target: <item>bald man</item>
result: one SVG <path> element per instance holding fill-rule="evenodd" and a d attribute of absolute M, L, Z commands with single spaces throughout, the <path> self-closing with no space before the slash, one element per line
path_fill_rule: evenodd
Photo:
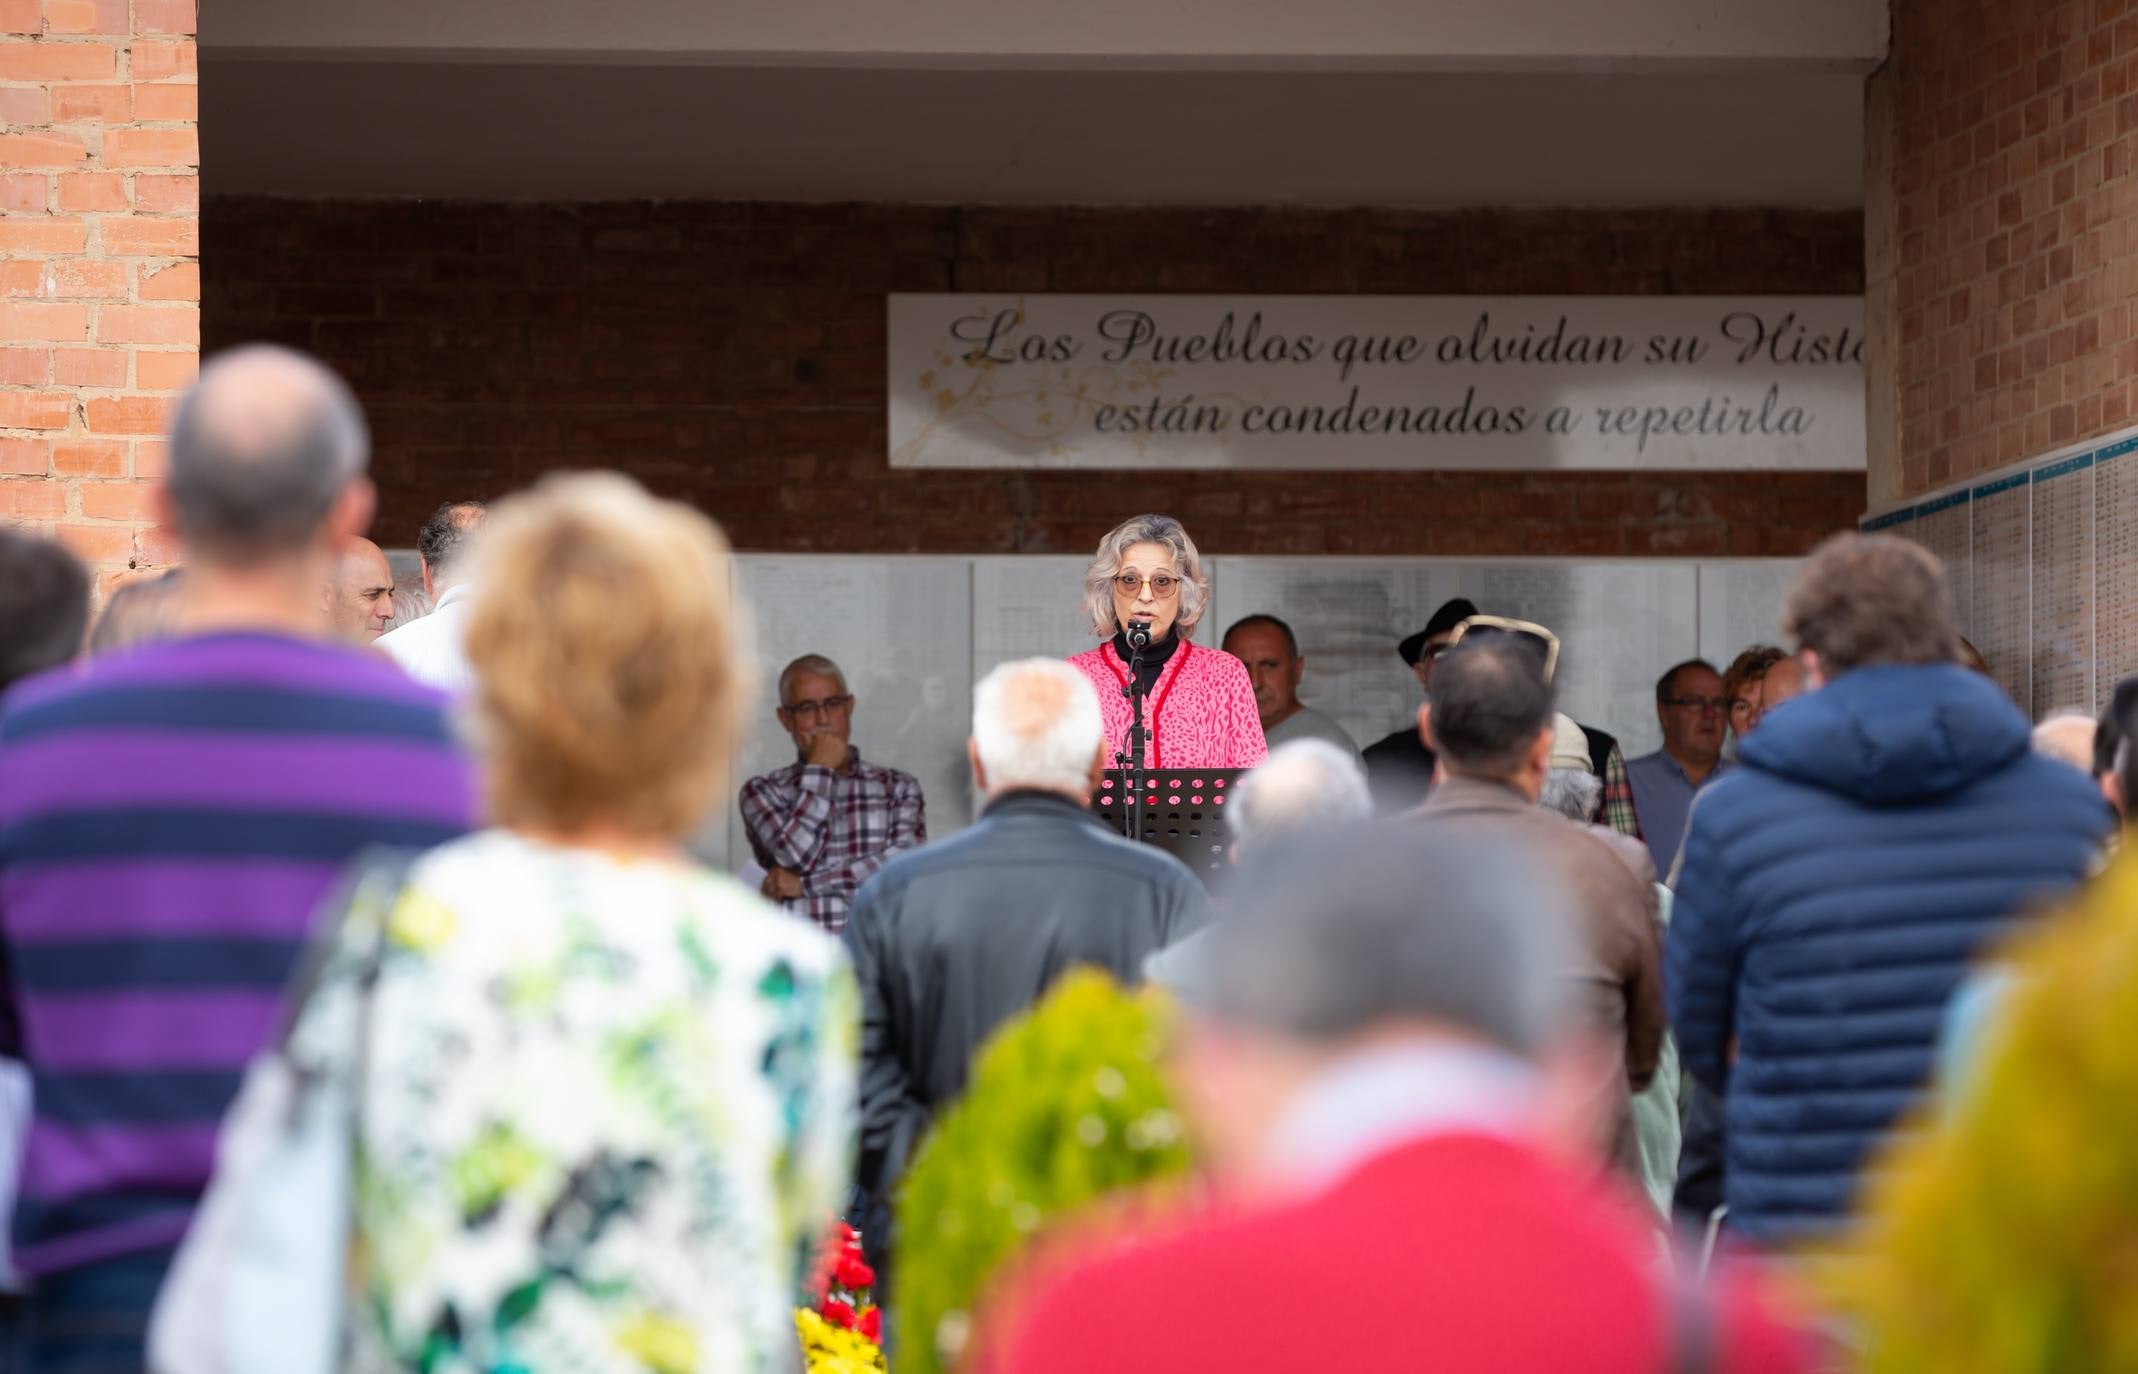
<path fill-rule="evenodd" d="M 334 573 L 326 591 L 326 605 L 333 635 L 348 642 L 366 644 L 379 639 L 393 615 L 394 577 L 383 550 L 368 538 L 357 536 L 348 541 L 336 563 Z"/>
<path fill-rule="evenodd" d="M 35 843 L 0 844 L 0 963 L 0 1054 L 26 1064 L 36 1087 L 14 1225 L 16 1266 L 31 1278 L 17 1368 L 140 1370 L 151 1301 L 215 1166 L 216 1137 L 249 1061 L 275 1041 L 289 982 L 325 920 L 320 908 L 359 854 L 385 846 L 420 852 L 462 834 L 474 819 L 474 781 L 440 699 L 379 657 L 328 637 L 324 590 L 373 512 L 366 429 L 353 394 L 320 364 L 284 349 L 248 348 L 213 356 L 174 411 L 157 510 L 185 550 L 169 634 L 11 693 L 0 721 L 0 764 L 11 827 Z"/>
<path fill-rule="evenodd" d="M 2073 710 L 2054 713 L 2036 726 L 2032 733 L 2032 746 L 2036 752 L 2066 762 L 2091 778 L 2094 764 L 2094 739 L 2098 727 L 2095 718 Z"/>

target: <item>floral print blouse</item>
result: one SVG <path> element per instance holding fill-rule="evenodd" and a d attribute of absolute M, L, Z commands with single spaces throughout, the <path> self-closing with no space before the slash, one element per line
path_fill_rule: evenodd
<path fill-rule="evenodd" d="M 293 1034 L 300 1057 L 360 1074 L 349 1369 L 427 1374 L 707 1374 L 792 1368 L 798 1360 L 792 1313 L 813 1243 L 844 1200 L 853 1140 L 857 1022 L 852 976 L 834 939 L 773 909 L 730 878 L 675 862 L 626 861 L 491 830 L 425 854 L 401 883 L 361 883 L 336 949 Z"/>

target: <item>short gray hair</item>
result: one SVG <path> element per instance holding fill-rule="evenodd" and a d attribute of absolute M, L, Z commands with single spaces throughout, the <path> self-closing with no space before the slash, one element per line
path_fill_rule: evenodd
<path fill-rule="evenodd" d="M 1175 623 L 1181 638 L 1189 640 L 1204 611 L 1209 589 L 1198 550 L 1179 521 L 1161 514 L 1142 514 L 1125 521 L 1103 537 L 1085 575 L 1083 608 L 1097 637 L 1106 638 L 1114 635 L 1113 584 L 1128 549 L 1140 543 L 1156 543 L 1168 548 L 1181 577 L 1179 614 Z"/>
<path fill-rule="evenodd" d="M 1373 805 L 1363 766 L 1355 755 L 1325 739 L 1303 738 L 1281 744 L 1241 779 L 1225 811 L 1230 834 L 1243 852 L 1282 833 L 1316 825 L 1348 825 L 1369 817 Z"/>
<path fill-rule="evenodd" d="M 1539 806 L 1572 820 L 1586 824 L 1594 821 L 1602 795 L 1603 783 L 1591 770 L 1555 767 L 1550 769 L 1543 784 L 1539 799 Z"/>
<path fill-rule="evenodd" d="M 812 673 L 836 679 L 843 693 L 848 690 L 848 683 L 843 672 L 835 662 L 821 654 L 809 653 L 797 657 L 782 669 L 777 682 L 778 705 L 787 706 L 788 690 L 794 678 L 804 673 Z"/>
<path fill-rule="evenodd" d="M 1092 768 L 1105 740 L 1098 698 L 1088 678 L 1061 659 L 1031 658 L 999 665 L 975 686 L 972 739 L 991 795 L 1021 787 L 1057 791 L 1082 791 L 1090 784 Z"/>
<path fill-rule="evenodd" d="M 193 549 L 238 561 L 293 551 L 316 537 L 339 495 L 365 472 L 369 456 L 369 435 L 358 401 L 339 377 L 313 358 L 278 346 L 255 345 L 224 352 L 211 359 L 177 407 L 171 431 L 166 482 L 181 537 Z"/>
<path fill-rule="evenodd" d="M 1221 939 L 1208 941 L 1207 981 L 1186 991 L 1207 1016 L 1310 1043 L 1339 1042 L 1388 1023 L 1425 1022 L 1451 1027 L 1523 1056 L 1536 1057 L 1570 1025 L 1569 982 L 1561 976 L 1574 950 L 1571 901 L 1549 865 L 1536 862 L 1531 852 L 1462 828 L 1446 829 L 1384 820 L 1373 825 L 1286 836 L 1244 859 Z"/>

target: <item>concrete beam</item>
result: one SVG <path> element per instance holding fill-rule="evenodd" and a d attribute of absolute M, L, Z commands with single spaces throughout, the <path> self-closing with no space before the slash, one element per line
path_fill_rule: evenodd
<path fill-rule="evenodd" d="M 1203 67 L 1261 69 L 1573 70 L 1644 65 L 1816 64 L 1866 72 L 1884 56 L 1888 28 L 1886 0 L 1316 0 L 1077 0 L 918 0 L 897 4 L 852 0 L 648 0 L 606 5 L 579 0 L 385 0 L 330 5 L 274 0 L 221 0 L 201 7 L 201 46 L 218 55 L 452 56 L 462 60 L 638 60 L 698 64 L 1050 67 Z"/>

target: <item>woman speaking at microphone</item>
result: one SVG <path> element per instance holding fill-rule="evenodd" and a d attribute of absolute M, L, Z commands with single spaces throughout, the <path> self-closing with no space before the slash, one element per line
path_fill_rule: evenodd
<path fill-rule="evenodd" d="M 1242 662 L 1223 652 L 1190 643 L 1206 603 L 1208 584 L 1196 547 L 1178 521 L 1164 515 L 1138 515 L 1104 536 L 1086 573 L 1084 603 L 1094 634 L 1109 641 L 1069 660 L 1092 681 L 1100 700 L 1110 763 L 1131 758 L 1130 733 L 1137 715 L 1127 690 L 1133 682 L 1141 685 L 1145 745 L 1142 762 L 1146 769 L 1210 768 L 1245 769 L 1260 763 L 1268 753 L 1249 676 Z"/>

